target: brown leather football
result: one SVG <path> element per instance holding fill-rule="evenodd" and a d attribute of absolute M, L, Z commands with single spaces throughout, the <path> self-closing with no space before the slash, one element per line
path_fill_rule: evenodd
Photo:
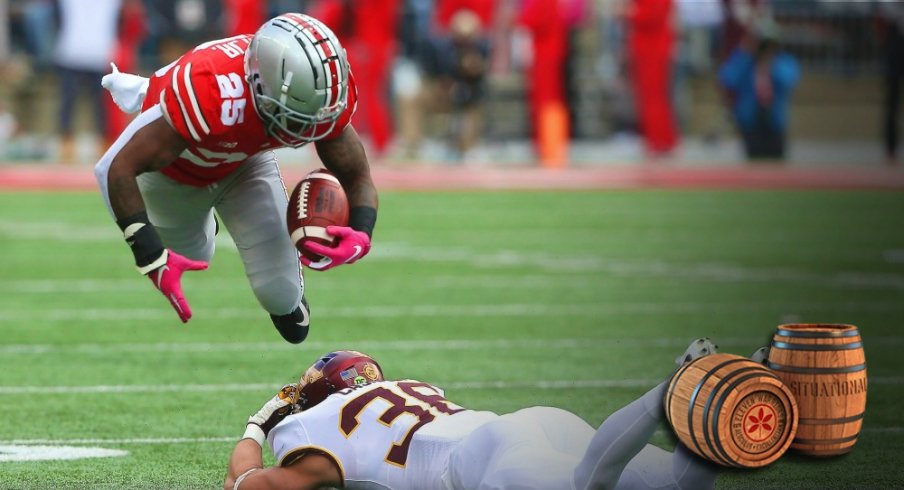
<path fill-rule="evenodd" d="M 337 178 L 324 167 L 310 173 L 296 185 L 290 196 L 287 212 L 287 229 L 292 240 L 299 252 L 312 261 L 319 261 L 322 257 L 306 250 L 302 245 L 310 240 L 329 245 L 333 244 L 334 239 L 326 233 L 326 226 L 347 226 L 349 215 L 348 201 L 345 192 Z"/>

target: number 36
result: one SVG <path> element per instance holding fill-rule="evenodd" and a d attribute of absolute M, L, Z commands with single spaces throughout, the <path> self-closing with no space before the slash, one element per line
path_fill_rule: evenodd
<path fill-rule="evenodd" d="M 393 444 L 388 451 L 384 461 L 397 466 L 404 467 L 407 461 L 408 451 L 414 435 L 419 428 L 435 419 L 434 411 L 440 414 L 453 414 L 465 410 L 447 401 L 434 387 L 425 383 L 401 381 L 397 383 L 403 394 L 381 387 L 367 391 L 347 402 L 341 410 L 339 425 L 340 431 L 348 438 L 360 425 L 359 416 L 369 403 L 379 398 L 392 405 L 377 419 L 384 425 L 389 426 L 400 416 L 406 413 L 414 416 L 417 420 L 402 440 Z M 417 388 L 435 393 L 431 394 L 416 390 Z M 421 406 L 426 404 L 427 408 Z"/>

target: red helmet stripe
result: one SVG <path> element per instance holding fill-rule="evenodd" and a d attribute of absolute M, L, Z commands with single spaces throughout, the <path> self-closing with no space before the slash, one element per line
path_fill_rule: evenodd
<path fill-rule="evenodd" d="M 328 86 L 324 87 L 329 89 L 326 95 L 326 99 L 324 107 L 328 107 L 334 104 L 335 96 L 335 85 L 333 82 L 335 76 L 334 67 L 331 62 L 326 61 L 323 66 L 325 77 L 324 83 Z"/>
<path fill-rule="evenodd" d="M 331 102 L 330 105 L 334 104 L 338 102 L 341 94 L 341 67 L 336 59 L 333 59 L 327 63 L 328 71 L 331 75 L 330 84 L 330 98 Z"/>
<path fill-rule="evenodd" d="M 300 27 L 307 23 L 305 16 L 293 13 L 287 13 L 280 16 L 280 17 L 288 19 L 292 21 Z"/>
<path fill-rule="evenodd" d="M 332 47 L 332 43 L 327 42 L 318 44 L 318 48 L 322 51 L 322 55 L 326 58 L 330 58 L 336 54 Z"/>

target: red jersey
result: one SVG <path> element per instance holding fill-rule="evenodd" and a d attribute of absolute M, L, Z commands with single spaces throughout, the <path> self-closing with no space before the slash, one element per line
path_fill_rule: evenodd
<path fill-rule="evenodd" d="M 250 87 L 246 82 L 244 55 L 253 35 L 242 35 L 201 44 L 171 64 L 159 70 L 151 77 L 142 110 L 146 110 L 159 103 L 166 121 L 189 143 L 188 148 L 171 164 L 160 171 L 178 182 L 195 186 L 205 186 L 221 179 L 232 172 L 247 158 L 259 152 L 283 146 L 279 141 L 267 134 L 264 124 L 255 111 Z M 325 139 L 336 138 L 350 122 L 356 106 L 356 90 L 353 76 L 350 72 L 347 107 Z"/>

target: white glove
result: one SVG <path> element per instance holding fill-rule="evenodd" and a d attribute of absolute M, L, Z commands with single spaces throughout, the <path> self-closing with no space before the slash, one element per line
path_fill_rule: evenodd
<path fill-rule="evenodd" d="M 134 113 L 140 110 L 146 95 L 150 79 L 135 75 L 120 72 L 115 64 L 111 62 L 112 73 L 105 75 L 102 79 L 101 85 L 110 92 L 114 101 L 121 110 L 127 113 Z"/>
<path fill-rule="evenodd" d="M 245 432 L 242 438 L 245 439 L 249 438 L 255 440 L 262 447 L 263 447 L 270 430 L 286 417 L 297 410 L 298 388 L 296 384 L 287 384 L 257 412 L 249 417 Z"/>

